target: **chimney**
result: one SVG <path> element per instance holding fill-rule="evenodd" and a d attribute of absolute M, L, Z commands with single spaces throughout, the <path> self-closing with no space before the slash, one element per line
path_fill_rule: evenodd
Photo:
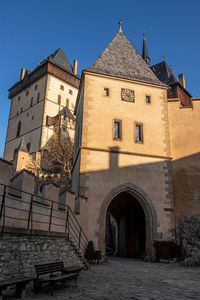
<path fill-rule="evenodd" d="M 26 69 L 25 68 L 21 68 L 21 71 L 20 80 L 23 80 L 24 78 Z"/>
<path fill-rule="evenodd" d="M 77 74 L 77 62 L 78 64 L 77 60 L 74 60 L 73 72 L 76 76 Z"/>
<path fill-rule="evenodd" d="M 183 73 L 178 75 L 179 79 L 179 83 L 185 88 L 186 87 L 185 82 L 185 75 Z"/>

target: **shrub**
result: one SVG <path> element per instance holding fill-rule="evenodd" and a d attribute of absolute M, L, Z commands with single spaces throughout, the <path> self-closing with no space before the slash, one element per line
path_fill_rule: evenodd
<path fill-rule="evenodd" d="M 158 261 L 161 259 L 166 259 L 168 260 L 174 258 L 179 258 L 181 255 L 181 251 L 179 246 L 173 241 L 155 241 L 153 246 L 154 246 L 155 249 L 156 261 Z"/>
<path fill-rule="evenodd" d="M 92 262 L 95 258 L 95 256 L 94 245 L 92 241 L 89 241 L 88 244 L 85 254 L 85 258 L 90 262 Z"/>

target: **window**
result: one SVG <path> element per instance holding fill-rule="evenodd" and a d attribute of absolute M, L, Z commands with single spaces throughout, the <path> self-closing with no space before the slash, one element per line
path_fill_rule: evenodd
<path fill-rule="evenodd" d="M 108 88 L 104 88 L 104 96 L 109 96 L 109 89 Z"/>
<path fill-rule="evenodd" d="M 151 99 L 150 96 L 146 96 L 146 103 L 151 103 Z"/>
<path fill-rule="evenodd" d="M 61 95 L 58 95 L 58 103 L 60 106 L 61 102 Z"/>
<path fill-rule="evenodd" d="M 69 90 L 69 94 L 73 95 L 73 92 L 70 88 Z"/>
<path fill-rule="evenodd" d="M 21 126 L 21 121 L 19 121 L 17 129 L 16 137 L 19 137 L 20 136 Z"/>
<path fill-rule="evenodd" d="M 28 151 L 29 153 L 30 151 L 30 149 L 31 143 L 28 143 L 27 142 L 26 147 Z"/>
<path fill-rule="evenodd" d="M 29 113 L 27 113 L 27 118 L 29 115 Z"/>
<path fill-rule="evenodd" d="M 19 95 L 18 100 L 19 101 L 20 101 L 21 97 Z"/>
<path fill-rule="evenodd" d="M 31 98 L 30 107 L 32 107 L 33 103 L 33 97 Z"/>
<path fill-rule="evenodd" d="M 40 93 L 38 93 L 37 98 L 37 103 L 39 103 L 40 99 Z"/>
<path fill-rule="evenodd" d="M 113 139 L 121 139 L 122 137 L 122 121 L 120 120 L 114 120 L 114 130 Z"/>
<path fill-rule="evenodd" d="M 32 117 L 32 121 L 34 118 L 34 114 Z"/>
<path fill-rule="evenodd" d="M 67 97 L 66 102 L 66 106 L 69 107 L 69 99 Z"/>
<path fill-rule="evenodd" d="M 37 90 L 38 86 L 39 85 L 35 85 L 35 90 Z"/>
<path fill-rule="evenodd" d="M 62 85 L 60 85 L 60 89 L 64 91 L 64 86 Z"/>
<path fill-rule="evenodd" d="M 26 96 L 28 96 L 29 92 L 29 90 L 26 91 Z"/>
<path fill-rule="evenodd" d="M 135 123 L 135 142 L 139 143 L 143 143 L 143 124 L 139 123 Z"/>
<path fill-rule="evenodd" d="M 23 112 L 23 108 L 21 108 L 20 111 L 21 114 Z"/>

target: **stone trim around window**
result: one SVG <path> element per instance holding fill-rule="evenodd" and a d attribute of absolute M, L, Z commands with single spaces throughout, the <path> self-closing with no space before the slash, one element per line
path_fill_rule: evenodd
<path fill-rule="evenodd" d="M 143 126 L 143 123 L 135 122 L 134 123 L 134 139 L 135 143 L 138 143 L 143 144 L 144 142 Z"/>
<path fill-rule="evenodd" d="M 116 119 L 114 119 L 113 122 L 113 126 L 112 130 L 113 136 L 113 140 L 116 140 L 114 141 L 118 140 L 118 141 L 122 140 L 122 120 Z M 117 127 L 115 127 L 115 124 L 118 124 L 118 130 Z"/>

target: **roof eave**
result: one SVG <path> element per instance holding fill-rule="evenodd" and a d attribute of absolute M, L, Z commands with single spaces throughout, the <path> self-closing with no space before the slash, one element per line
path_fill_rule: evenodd
<path fill-rule="evenodd" d="M 169 88 L 167 87 L 169 86 L 163 83 L 161 81 L 159 85 L 159 83 L 155 83 L 143 80 L 136 79 L 128 77 L 123 76 L 119 76 L 111 74 L 107 74 L 102 72 L 94 71 L 95 70 L 84 69 L 83 72 L 102 75 L 105 76 L 112 77 L 120 79 L 130 80 L 131 81 L 143 83 L 151 85 L 158 86 L 165 88 Z"/>

